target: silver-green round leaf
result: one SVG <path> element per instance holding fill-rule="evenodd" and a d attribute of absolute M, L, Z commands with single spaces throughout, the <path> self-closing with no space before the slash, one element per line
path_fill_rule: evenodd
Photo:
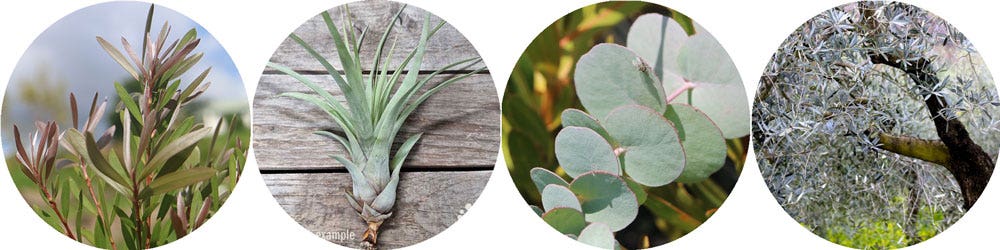
<path fill-rule="evenodd" d="M 534 183 L 539 193 L 541 193 L 547 185 L 551 184 L 555 184 L 564 186 L 568 187 L 570 185 L 564 179 L 555 173 L 547 169 L 539 167 L 535 167 L 529 171 L 530 177 Z"/>
<path fill-rule="evenodd" d="M 569 176 L 575 178 L 584 173 L 595 170 L 600 170 L 612 173 L 617 175 L 620 174 L 620 164 L 617 157 L 612 148 L 611 144 L 596 132 L 591 129 L 582 127 L 567 127 L 562 129 L 556 137 L 555 142 L 555 151 L 558 162 Z"/>
<path fill-rule="evenodd" d="M 581 175 L 570 184 L 570 188 L 579 198 L 581 202 L 582 211 L 587 222 L 596 222 L 605 224 L 609 226 L 611 231 L 618 231 L 623 229 L 635 219 L 638 213 L 639 204 L 637 200 L 636 196 L 623 179 L 617 175 L 602 171 L 592 171 Z"/>
<path fill-rule="evenodd" d="M 542 215 L 541 216 L 544 221 L 562 234 L 575 235 L 579 234 L 583 228 L 587 225 L 583 213 L 578 210 L 571 208 L 561 207 L 550 210 Z"/>
<path fill-rule="evenodd" d="M 639 17 L 632 25 L 626 41 L 629 48 L 650 62 L 654 72 L 662 82 L 665 93 L 672 93 L 689 83 L 695 84 L 694 88 L 679 96 L 671 102 L 689 104 L 701 110 L 718 124 L 725 138 L 737 138 L 749 134 L 751 117 L 743 85 L 735 66 L 723 47 L 700 25 L 693 23 L 695 34 L 689 37 L 684 29 L 674 19 L 658 14 L 647 14 Z"/>
<path fill-rule="evenodd" d="M 577 239 L 579 242 L 603 249 L 614 249 L 617 244 L 612 231 L 610 230 L 609 226 L 601 223 L 591 223 L 581 231 Z"/>
<path fill-rule="evenodd" d="M 555 184 L 550 184 L 545 187 L 542 192 L 542 197 L 543 209 L 546 211 L 561 207 L 566 207 L 578 210 L 582 210 L 580 202 L 572 191 L 568 187 Z"/>
<path fill-rule="evenodd" d="M 590 128 L 599 134 L 607 140 L 614 146 L 614 141 L 607 133 L 598 120 L 594 117 L 580 110 L 572 108 L 567 108 L 561 114 L 561 122 L 563 127 L 568 127 L 573 126 Z"/>
<path fill-rule="evenodd" d="M 672 124 L 658 112 L 643 106 L 633 105 L 624 105 L 610 112 L 603 122 L 606 129 L 619 145 L 619 151 L 623 156 L 624 172 L 639 184 L 652 187 L 662 186 L 670 183 L 676 179 L 684 169 L 686 160 L 685 151 L 681 143 L 676 130 Z"/>
<path fill-rule="evenodd" d="M 727 146 L 720 130 L 706 115 L 690 105 L 682 104 L 670 104 L 664 116 L 674 124 L 685 151 L 686 161 L 685 167 L 681 174 L 675 181 L 685 183 L 692 183 L 704 180 L 717 171 L 724 165 L 727 152 Z"/>
<path fill-rule="evenodd" d="M 662 112 L 666 105 L 663 87 L 650 68 L 648 62 L 628 48 L 614 44 L 598 44 L 580 58 L 575 69 L 574 79 L 577 95 L 588 112 L 596 117 L 602 117 L 616 107 L 628 104 L 642 105 Z"/>

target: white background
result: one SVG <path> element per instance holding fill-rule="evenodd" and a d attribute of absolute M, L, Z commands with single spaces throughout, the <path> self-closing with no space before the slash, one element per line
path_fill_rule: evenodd
<path fill-rule="evenodd" d="M 779 44 L 802 23 L 824 10 L 847 1 L 656 1 L 660 4 L 681 11 L 710 31 L 725 47 L 740 71 L 751 101 L 760 74 Z M 347 1 L 154 1 L 196 20 L 216 37 L 232 56 L 252 97 L 262 70 L 272 53 L 291 31 L 313 15 Z M 692 233 L 660 248 L 683 249 L 767 248 L 774 249 L 840 249 L 844 248 L 813 235 L 788 216 L 771 196 L 761 178 L 752 149 L 743 173 L 730 197 L 712 218 Z M 432 12 L 456 27 L 475 45 L 491 71 L 498 93 L 502 93 L 510 72 L 521 52 L 538 33 L 552 22 L 569 12 L 598 1 L 450 1 L 406 0 L 411 4 Z M 291 219 L 275 201 L 263 182 L 252 154 L 240 182 L 222 209 L 194 233 L 159 249 L 198 249 L 215 248 L 238 249 L 343 249 L 308 232 Z M 493 175 L 479 199 L 463 218 L 439 235 L 407 249 L 589 249 L 551 229 L 528 208 L 512 184 L 501 154 Z M 5 1 L 0 7 L 0 89 L 4 89 L 15 64 L 34 38 L 62 16 L 100 1 Z M 41 221 L 23 201 L 5 169 L 0 175 L 0 249 L 89 249 L 64 236 Z M 996 27 L 997 4 L 991 1 L 939 0 L 909 1 L 936 14 L 955 26 L 969 38 L 992 68 L 1000 67 L 1000 39 Z M 997 184 L 992 183 L 971 211 L 949 229 L 911 249 L 959 249 L 963 247 L 986 248 L 995 240 L 993 222 L 1000 221 Z"/>

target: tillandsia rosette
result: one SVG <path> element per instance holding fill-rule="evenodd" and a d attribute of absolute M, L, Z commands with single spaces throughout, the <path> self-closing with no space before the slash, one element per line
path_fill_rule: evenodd
<path fill-rule="evenodd" d="M 743 86 L 734 65 L 721 45 L 701 27 L 692 23 L 693 34 L 689 34 L 676 20 L 658 14 L 648 14 L 638 17 L 628 32 L 627 47 L 614 44 L 598 44 L 580 58 L 576 66 L 574 78 L 577 95 L 586 110 L 566 109 L 561 114 L 562 129 L 555 138 L 555 154 L 561 169 L 571 180 L 567 180 L 555 172 L 539 167 L 531 170 L 530 175 L 542 197 L 542 208 L 533 208 L 546 222 L 560 232 L 587 244 L 608 249 L 623 248 L 615 238 L 615 233 L 625 228 L 635 220 L 640 206 L 645 205 L 648 197 L 646 189 L 674 183 L 697 183 L 705 180 L 725 164 L 727 156 L 726 139 L 746 136 L 749 132 L 749 115 Z"/>
<path fill-rule="evenodd" d="M 314 134 L 331 138 L 344 146 L 346 153 L 330 155 L 348 170 L 352 181 L 351 190 L 346 192 L 345 196 L 348 202 L 368 226 L 362 237 L 363 247 L 376 248 L 379 227 L 392 216 L 400 179 L 400 171 L 408 154 L 421 137 L 420 133 L 411 136 L 404 141 L 390 158 L 392 144 L 404 122 L 420 104 L 442 89 L 465 78 L 485 70 L 485 66 L 466 73 L 454 75 L 434 84 L 431 79 L 452 70 L 466 70 L 480 63 L 480 58 L 463 59 L 443 67 L 426 76 L 420 76 L 421 64 L 430 39 L 444 24 L 444 20 L 432 26 L 430 13 L 424 13 L 420 37 L 415 47 L 395 69 L 391 69 L 391 57 L 396 49 L 396 40 L 391 44 L 388 51 L 383 53 L 393 29 L 405 7 L 400 8 L 388 22 L 375 47 L 371 64 L 366 75 L 362 65 L 362 45 L 368 29 L 356 35 L 350 16 L 350 9 L 345 4 L 343 23 L 341 27 L 336 26 L 328 11 L 321 14 L 333 40 L 343 73 L 339 72 L 331 63 L 296 34 L 291 34 L 290 38 L 300 45 L 326 69 L 344 96 L 344 104 L 316 83 L 290 68 L 274 63 L 269 63 L 269 67 L 280 71 L 296 79 L 312 90 L 314 94 L 291 92 L 281 95 L 303 100 L 315 105 L 330 115 L 331 120 L 338 125 L 342 133 L 318 131 Z"/>

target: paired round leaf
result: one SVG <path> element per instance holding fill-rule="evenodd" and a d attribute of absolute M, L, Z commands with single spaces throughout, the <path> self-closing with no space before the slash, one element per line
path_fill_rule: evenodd
<path fill-rule="evenodd" d="M 624 179 L 631 190 L 635 193 L 637 200 L 640 205 L 645 203 L 648 197 L 647 198 L 648 195 L 644 188 L 641 184 L 637 183 L 630 177 L 626 177 L 622 178 Z"/>
<path fill-rule="evenodd" d="M 597 117 L 602 117 L 616 107 L 629 104 L 635 104 L 649 107 L 662 113 L 665 108 L 665 96 L 663 88 L 654 74 L 650 70 L 649 64 L 633 51 L 620 45 L 612 44 L 598 44 L 580 58 L 576 66 L 574 78 L 577 95 L 583 105 L 589 113 Z"/>
<path fill-rule="evenodd" d="M 532 169 L 531 169 L 529 173 L 538 191 L 538 192 L 542 192 L 547 185 L 551 184 L 555 184 L 564 186 L 568 187 L 569 185 L 563 178 L 553 172 L 543 168 L 537 167 Z"/>
<path fill-rule="evenodd" d="M 585 215 L 586 222 L 596 222 L 605 224 L 610 227 L 610 231 L 618 231 L 624 228 L 634 220 L 637 215 L 639 205 L 636 196 L 623 179 L 616 175 L 602 171 L 591 171 L 576 178 L 570 185 L 570 190 L 575 193 L 581 202 L 582 211 Z"/>
<path fill-rule="evenodd" d="M 673 123 L 686 153 L 686 163 L 683 171 L 676 181 L 684 183 L 700 182 L 721 168 L 725 162 L 727 151 L 727 146 L 720 130 L 706 115 L 693 107 L 685 104 L 670 104 L 664 116 Z"/>
<path fill-rule="evenodd" d="M 579 234 L 583 228 L 587 225 L 582 212 L 572 208 L 560 207 L 548 211 L 541 215 L 542 219 L 548 224 L 561 233 L 573 235 Z"/>
<path fill-rule="evenodd" d="M 563 127 L 570 127 L 572 126 L 590 128 L 602 136 L 614 146 L 614 140 L 609 136 L 607 132 L 600 124 L 598 120 L 585 112 L 574 108 L 567 108 L 561 114 L 561 122 Z"/>
<path fill-rule="evenodd" d="M 600 170 L 619 175 L 620 173 L 620 165 L 617 157 L 612 148 L 611 144 L 596 132 L 592 129 L 581 127 L 567 127 L 562 129 L 556 137 L 555 142 L 555 151 L 558 162 L 569 176 L 575 178 L 584 173 L 595 170 Z"/>
<path fill-rule="evenodd" d="M 658 112 L 643 106 L 633 105 L 625 105 L 611 111 L 603 121 L 605 128 L 620 146 L 619 150 L 623 150 L 624 168 L 625 173 L 638 183 L 646 186 L 655 187 L 669 184 L 677 178 L 685 167 L 685 151 L 680 141 L 676 130 L 672 124 Z"/>
<path fill-rule="evenodd" d="M 555 184 L 550 184 L 543 189 L 542 196 L 543 210 L 548 211 L 557 208 L 563 207 L 572 208 L 578 210 L 582 210 L 580 202 L 572 191 L 568 187 Z"/>
<path fill-rule="evenodd" d="M 582 229 L 582 230 L 577 238 L 578 241 L 583 243 L 603 249 L 614 249 L 617 244 L 612 231 L 610 230 L 609 226 L 601 223 L 593 223 Z"/>
<path fill-rule="evenodd" d="M 689 104 L 701 110 L 719 126 L 725 138 L 738 138 L 750 133 L 750 118 L 749 108 L 742 82 L 734 64 L 722 46 L 698 24 L 693 25 L 696 33 L 689 37 L 677 22 L 670 18 L 657 14 L 646 14 L 638 18 L 631 26 L 627 39 L 628 48 L 651 62 L 653 70 L 663 83 L 663 89 L 667 94 L 681 88 L 689 81 L 697 86 L 681 95 L 672 102 Z"/>

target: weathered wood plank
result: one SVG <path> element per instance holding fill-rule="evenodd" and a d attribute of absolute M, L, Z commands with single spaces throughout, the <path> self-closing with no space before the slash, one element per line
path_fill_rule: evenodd
<path fill-rule="evenodd" d="M 358 35 L 366 27 L 368 28 L 362 47 L 362 69 L 370 70 L 377 45 L 388 23 L 403 4 L 386 1 L 361 1 L 348 4 L 354 29 Z M 449 24 L 445 24 L 428 42 L 421 70 L 435 70 L 462 59 L 478 57 L 478 53 L 459 31 Z M 382 53 L 387 53 L 393 42 L 396 41 L 396 48 L 391 57 L 391 69 L 395 69 L 402 60 L 417 46 L 421 33 L 425 11 L 415 6 L 407 6 L 396 23 Z M 335 68 L 342 69 L 333 40 L 322 17 L 317 14 L 295 30 L 294 33 L 327 58 Z M 324 67 L 319 63 L 298 44 L 294 40 L 286 39 L 272 56 L 271 61 L 302 71 L 325 71 Z M 334 24 L 343 31 L 345 8 L 337 7 L 329 11 Z M 431 28 L 441 21 L 439 17 L 431 15 L 430 22 Z M 484 67 L 481 63 L 472 68 Z"/>
<path fill-rule="evenodd" d="M 425 168 L 491 166 L 495 164 L 500 138 L 500 108 L 490 75 L 474 75 L 443 89 L 423 103 L 407 120 L 396 139 L 396 147 L 409 136 L 418 132 L 424 133 L 405 163 L 413 168 Z M 344 167 L 329 157 L 330 154 L 341 154 L 345 152 L 342 146 L 330 139 L 311 133 L 317 130 L 340 130 L 324 111 L 304 101 L 278 95 L 285 92 L 311 92 L 308 88 L 289 76 L 281 75 L 263 75 L 254 98 L 254 150 L 261 170 L 337 169 Z M 310 79 L 318 82 L 339 99 L 343 100 L 342 94 L 328 75 L 310 75 Z M 431 83 L 440 82 L 440 76 Z"/>
<path fill-rule="evenodd" d="M 490 177 L 492 171 L 468 171 L 466 172 L 406 172 L 401 175 L 401 182 L 393 216 L 380 228 L 379 243 L 383 249 L 392 249 L 413 245 L 436 235 L 458 220 L 475 201 Z M 326 173 L 322 174 L 263 174 L 272 194 L 289 215 L 308 230 L 327 240 L 341 245 L 358 248 L 361 235 L 367 227 L 347 202 L 343 192 L 349 188 L 350 182 L 349 174 L 343 173 Z"/>

